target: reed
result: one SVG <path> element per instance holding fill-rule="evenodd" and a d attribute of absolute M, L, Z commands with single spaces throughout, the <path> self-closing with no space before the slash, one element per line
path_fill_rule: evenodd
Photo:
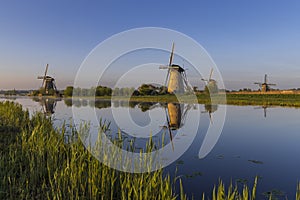
<path fill-rule="evenodd" d="M 127 173 L 116 170 L 106 166 L 93 157 L 91 153 L 85 147 L 78 138 L 78 134 L 84 137 L 85 132 L 88 128 L 88 124 L 83 124 L 79 133 L 71 126 L 68 130 L 64 124 L 59 130 L 53 128 L 51 119 L 46 117 L 41 113 L 36 113 L 30 117 L 28 111 L 23 111 L 21 105 L 10 102 L 0 102 L 0 146 L 1 150 L 0 161 L 0 199 L 113 199 L 123 200 L 128 199 L 188 199 L 184 191 L 182 182 L 178 177 L 171 181 L 170 175 L 164 175 L 162 170 L 145 173 Z M 211 194 L 211 198 L 207 198 L 204 193 L 202 199 L 225 200 L 252 200 L 256 199 L 257 178 L 255 178 L 252 190 L 245 184 L 242 189 L 230 184 L 227 191 L 224 184 L 220 179 L 218 186 L 214 188 Z M 101 126 L 99 131 L 105 131 L 109 129 L 109 123 L 101 121 Z M 118 137 L 113 140 L 114 144 L 122 146 L 121 137 L 119 133 Z M 297 186 L 296 200 L 300 200 L 300 181 Z M 147 148 L 148 151 L 152 151 L 154 147 L 150 138 Z M 64 135 L 71 134 L 71 138 L 66 142 Z M 178 180 L 179 184 L 179 191 L 175 191 L 175 186 Z M 134 151 L 134 145 L 133 144 L 129 148 Z M 274 198 L 270 194 L 269 199 Z"/>
<path fill-rule="evenodd" d="M 220 180 L 217 188 L 215 186 L 213 189 L 212 196 L 212 200 L 253 200 L 257 197 L 256 196 L 257 178 L 257 176 L 254 181 L 254 184 L 252 190 L 249 189 L 247 185 L 244 185 L 242 190 L 241 193 L 240 193 L 236 184 L 234 188 L 231 182 L 226 193 L 226 191 L 224 183 Z M 203 200 L 205 199 L 205 195 L 203 193 Z"/>
<path fill-rule="evenodd" d="M 63 136 L 67 134 L 65 126 L 57 130 L 53 128 L 51 120 L 40 113 L 36 113 L 30 119 L 27 111 L 23 111 L 20 105 L 7 102 L 3 103 L 0 102 L 0 116 L 7 119 L 1 122 L 1 128 L 4 132 L 12 129 L 14 122 L 18 122 L 15 127 L 17 128 L 12 130 L 17 133 L 14 140 L 9 140 L 5 151 L 1 151 L 0 166 L 1 170 L 0 175 L 1 179 L 0 188 L 0 199 L 104 199 L 176 199 L 177 197 L 175 190 L 169 175 L 163 175 L 162 170 L 139 174 L 121 172 L 105 166 L 92 156 L 77 137 L 75 129 L 71 127 L 71 142 L 67 144 Z M 18 114 L 22 114 L 20 118 L 14 118 L 14 111 L 18 111 Z M 5 112 L 11 110 L 8 114 Z"/>
<path fill-rule="evenodd" d="M 298 182 L 296 194 L 296 200 L 300 200 L 300 182 Z"/>

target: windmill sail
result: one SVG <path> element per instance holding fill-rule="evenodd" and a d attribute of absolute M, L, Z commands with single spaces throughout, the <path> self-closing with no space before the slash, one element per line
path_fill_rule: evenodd
<path fill-rule="evenodd" d="M 47 75 L 49 66 L 49 64 L 47 64 L 45 70 L 44 74 L 43 76 L 39 76 L 36 78 L 44 80 L 42 82 L 42 86 L 41 86 L 44 90 L 45 94 L 47 95 L 51 94 L 49 95 L 57 95 L 60 93 L 57 90 L 56 84 L 55 83 L 55 79 L 52 77 Z"/>
<path fill-rule="evenodd" d="M 206 79 L 202 78 L 201 80 L 205 82 L 205 86 L 204 91 L 208 91 L 210 93 L 218 93 L 219 89 L 218 88 L 217 81 L 213 79 L 212 80 L 213 72 L 213 68 L 211 68 L 210 73 L 208 79 Z"/>
<path fill-rule="evenodd" d="M 264 81 L 263 83 L 261 82 L 255 82 L 253 83 L 259 85 L 259 88 L 260 86 L 262 92 L 267 92 L 271 90 L 270 86 L 276 86 L 276 84 L 272 83 L 268 83 L 267 75 L 266 73 L 264 77 Z"/>
<path fill-rule="evenodd" d="M 185 68 L 184 70 L 181 66 L 174 64 L 173 63 L 174 55 L 175 43 L 173 42 L 170 56 L 168 66 L 159 66 L 159 69 L 167 69 L 168 71 L 165 80 L 164 84 L 167 88 L 168 93 L 175 94 L 173 93 L 182 94 L 188 89 L 190 89 L 185 73 Z"/>

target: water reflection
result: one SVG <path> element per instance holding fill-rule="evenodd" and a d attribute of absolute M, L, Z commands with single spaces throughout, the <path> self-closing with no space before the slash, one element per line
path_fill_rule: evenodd
<path fill-rule="evenodd" d="M 131 117 L 140 122 L 141 126 L 148 126 L 148 116 L 152 117 L 158 128 L 164 130 L 166 138 L 165 144 L 169 143 L 171 148 L 171 142 L 169 138 L 168 126 L 173 127 L 172 133 L 174 137 L 172 142 L 175 147 L 175 152 L 181 150 L 182 146 L 182 141 L 191 137 L 193 133 L 191 127 L 195 122 L 196 116 L 202 111 L 201 123 L 193 143 L 177 162 L 167 167 L 165 172 L 171 172 L 172 175 L 176 169 L 178 176 L 194 174 L 201 172 L 203 176 L 195 176 L 192 178 L 183 178 L 183 181 L 186 186 L 186 192 L 192 195 L 196 199 L 201 199 L 203 192 L 207 192 L 212 190 L 214 185 L 220 177 L 227 183 L 243 178 L 252 181 L 254 176 L 259 175 L 263 177 L 260 181 L 260 186 L 256 192 L 261 196 L 263 192 L 272 190 L 272 188 L 276 187 L 285 192 L 289 199 L 294 197 L 296 180 L 300 178 L 299 173 L 300 160 L 298 159 L 300 151 L 299 119 L 300 115 L 299 109 L 279 107 L 272 109 L 268 106 L 227 106 L 227 114 L 226 123 L 221 137 L 213 132 L 218 128 L 218 116 L 225 106 L 221 105 L 199 105 L 197 110 L 192 109 L 188 111 L 186 123 L 184 119 L 184 110 L 180 104 L 180 109 L 173 105 L 168 106 L 168 103 L 156 103 L 122 102 L 116 101 L 109 103 L 100 100 L 96 104 L 99 109 L 92 108 L 96 103 L 92 99 L 78 100 L 76 104 L 82 114 L 82 119 L 87 120 L 93 115 L 90 114 L 96 110 L 99 117 L 104 116 L 109 121 L 113 121 L 113 117 L 111 113 L 111 109 L 101 109 L 108 106 L 119 107 L 116 112 L 125 111 L 121 106 L 134 108 L 130 110 Z M 57 102 L 53 105 L 50 113 L 55 112 L 54 117 L 59 120 L 53 120 L 54 123 L 61 123 L 65 120 L 73 119 L 71 106 L 73 105 L 72 99 L 63 99 L 63 101 Z M 28 98 L 19 98 L 11 100 L 24 105 L 22 106 L 32 112 L 41 110 L 41 103 L 35 102 Z M 135 143 L 138 153 L 140 148 L 144 147 L 144 142 L 146 139 L 141 138 Z M 116 123 L 112 122 L 111 129 L 112 133 L 118 132 L 118 128 Z M 163 136 L 161 134 L 153 135 L 154 142 Z M 124 144 L 135 136 L 123 135 L 128 137 L 124 139 Z M 209 122 L 209 115 L 214 120 L 213 124 Z M 5 101 L 9 99 L 0 97 L 0 101 Z M 97 135 L 89 137 L 92 139 L 97 139 Z M 168 124 L 166 120 L 166 116 L 171 120 Z M 149 109 L 149 113 L 141 111 Z M 259 164 L 261 160 L 265 164 Z M 200 145 L 202 150 L 198 151 Z M 278 183 L 273 180 L 280 180 Z M 165 128 L 160 127 L 165 124 Z M 213 130 L 207 132 L 209 128 Z M 177 133 L 182 131 L 182 135 Z M 263 116 L 267 117 L 262 120 Z M 150 129 L 146 128 L 149 133 Z M 158 140 L 157 144 L 161 144 Z"/>
<path fill-rule="evenodd" d="M 167 106 L 167 117 L 168 125 L 171 130 L 176 130 L 180 128 L 184 125 L 188 111 L 192 108 L 192 105 L 190 104 L 185 104 L 187 105 L 176 103 L 168 103 Z"/>
<path fill-rule="evenodd" d="M 211 124 L 213 124 L 212 113 L 216 112 L 218 109 L 218 105 L 216 104 L 204 104 L 204 109 L 206 110 L 201 112 L 204 113 L 208 113 Z"/>
<path fill-rule="evenodd" d="M 193 132 L 191 129 L 196 126 L 195 122 L 188 121 L 186 119 L 190 110 L 194 108 L 193 114 L 191 115 L 195 116 L 200 113 L 198 106 L 191 104 L 169 103 L 145 102 L 114 101 L 98 99 L 70 99 L 72 98 L 63 100 L 66 107 L 79 108 L 82 113 L 81 120 L 87 120 L 96 127 L 97 122 L 93 122 L 92 117 L 95 115 L 89 115 L 94 108 L 98 108 L 98 118 L 101 119 L 104 115 L 106 120 L 112 122 L 112 128 L 113 132 L 109 132 L 114 136 L 118 136 L 119 130 L 123 134 L 128 141 L 135 139 L 137 145 L 145 148 L 147 140 L 144 138 L 149 138 L 152 133 L 155 135 L 154 143 L 159 148 L 169 143 L 171 144 L 174 152 L 174 146 L 177 146 L 175 141 L 173 139 L 181 132 L 183 134 Z M 211 122 L 209 127 L 211 130 L 206 134 L 199 153 L 199 158 L 203 158 L 210 152 L 217 142 L 221 132 L 213 131 L 219 127 L 212 124 L 212 114 L 218 110 L 218 105 L 212 104 L 205 104 L 203 113 L 208 113 L 210 121 Z M 42 105 L 43 111 L 46 115 L 51 116 L 54 114 L 57 102 L 62 99 L 46 98 L 39 98 L 34 100 L 37 101 Z M 116 120 L 115 116 L 113 116 L 112 111 L 117 107 L 117 116 L 121 118 L 121 122 Z M 193 123 L 184 127 L 186 122 Z M 179 137 L 180 141 L 184 141 L 184 137 Z M 97 138 L 96 134 L 92 140 L 96 140 Z M 141 133 L 143 136 L 136 136 Z M 129 111 L 125 108 L 130 108 L 130 113 Z M 164 135 L 168 135 L 170 137 L 164 137 Z M 164 138 L 164 143 L 160 140 Z M 135 124 L 130 123 L 134 120 Z M 152 118 L 152 122 L 150 118 L 150 114 Z M 106 108 L 113 108 L 111 109 L 104 109 Z M 197 119 L 195 117 L 191 119 Z"/>
<path fill-rule="evenodd" d="M 39 102 L 42 107 L 42 111 L 45 115 L 50 116 L 55 113 L 55 109 L 57 104 L 57 101 L 61 101 L 61 99 L 59 98 L 47 98 L 41 97 L 43 98 L 33 98 L 33 101 Z"/>
<path fill-rule="evenodd" d="M 264 105 L 260 107 L 254 107 L 254 109 L 263 109 L 264 113 L 264 117 L 266 118 L 267 116 L 267 108 L 271 107 L 270 106 Z"/>
<path fill-rule="evenodd" d="M 157 104 L 159 103 L 149 102 L 139 102 L 141 103 L 137 103 L 139 109 L 143 112 L 145 112 L 153 109 L 161 105 Z"/>

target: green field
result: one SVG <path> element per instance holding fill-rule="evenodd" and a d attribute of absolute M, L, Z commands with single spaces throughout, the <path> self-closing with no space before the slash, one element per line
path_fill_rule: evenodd
<path fill-rule="evenodd" d="M 197 94 L 198 103 L 203 104 L 210 104 L 212 103 L 211 99 L 213 99 L 213 103 L 216 104 L 240 105 L 250 105 L 273 106 L 279 106 L 296 107 L 300 107 L 300 94 L 233 94 L 227 93 L 225 99 L 225 94 L 217 94 L 212 96 L 205 94 Z M 113 99 L 118 100 L 128 100 L 132 101 L 151 102 L 178 102 L 177 96 L 173 95 L 158 95 L 156 96 L 134 96 L 130 97 L 122 96 L 114 96 Z M 191 97 L 187 96 L 183 96 L 181 102 L 190 103 L 195 103 Z M 104 96 L 102 97 L 98 97 L 95 99 L 104 99 L 109 100 L 112 98 L 109 96 Z"/>
<path fill-rule="evenodd" d="M 273 106 L 281 106 L 296 107 L 300 107 L 300 94 L 227 94 L 227 104 L 234 105 L 254 105 Z"/>

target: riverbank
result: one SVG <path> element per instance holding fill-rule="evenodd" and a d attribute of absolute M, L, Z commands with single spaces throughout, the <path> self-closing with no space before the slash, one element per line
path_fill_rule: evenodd
<path fill-rule="evenodd" d="M 184 181 L 183 187 L 175 189 L 175 185 L 182 185 L 179 177 L 172 179 L 161 170 L 155 172 L 139 174 L 134 174 L 122 172 L 112 169 L 104 165 L 95 159 L 76 136 L 77 132 L 71 128 L 74 131 L 70 140 L 66 141 L 64 136 L 68 130 L 65 125 L 59 129 L 53 129 L 51 119 L 46 117 L 41 113 L 36 113 L 30 118 L 28 112 L 23 110 L 19 104 L 8 102 L 0 102 L 0 147 L 1 151 L 0 162 L 0 199 L 174 199 L 187 199 L 184 190 Z M 224 194 L 227 198 L 235 196 L 235 199 L 253 199 L 256 192 L 256 181 L 247 183 L 253 186 L 253 190 L 241 184 L 238 190 L 236 186 L 230 186 L 231 190 L 227 192 L 224 185 L 221 181 L 214 191 L 205 191 L 205 199 L 210 199 L 215 196 L 213 199 L 224 199 Z M 266 194 L 268 199 L 276 199 L 276 190 L 274 194 L 270 193 Z M 300 186 L 298 183 L 297 192 L 297 200 L 300 198 Z M 122 141 L 119 137 L 117 142 Z M 241 196 L 242 193 L 246 198 Z"/>
<path fill-rule="evenodd" d="M 100 162 L 87 150 L 78 137 L 78 134 L 73 127 L 70 128 L 72 137 L 66 142 L 64 135 L 66 134 L 67 126 L 64 126 L 59 129 L 54 129 L 51 120 L 41 113 L 37 113 L 30 117 L 28 112 L 22 110 L 22 105 L 7 101 L 5 102 L 0 102 L 0 146 L 1 150 L 0 163 L 0 199 L 171 199 L 175 199 L 180 193 L 180 191 L 175 192 L 175 180 L 172 181 L 168 175 L 164 175 L 162 170 L 140 174 L 122 172 L 108 167 Z M 186 199 L 181 186 L 181 199 Z"/>
<path fill-rule="evenodd" d="M 198 104 L 216 104 L 239 105 L 244 105 L 267 106 L 277 106 L 296 107 L 300 107 L 300 94 L 264 94 L 260 93 L 246 94 L 241 93 L 239 94 L 235 93 L 231 94 L 230 92 L 226 94 L 218 94 L 210 96 L 205 94 L 196 94 Z M 173 102 L 178 102 L 177 96 L 173 95 L 159 95 L 157 96 L 139 96 L 125 97 L 115 96 L 112 98 L 108 96 L 96 97 L 96 99 L 109 100 L 113 99 L 114 100 L 136 101 L 139 102 L 162 102 L 166 103 Z M 189 103 L 195 103 L 195 96 L 182 96 L 182 99 L 180 99 L 180 102 Z"/>
<path fill-rule="evenodd" d="M 242 105 L 264 106 L 266 107 L 271 106 L 294 107 L 300 107 L 300 94 L 296 93 L 291 94 L 289 93 L 285 94 L 281 93 L 247 93 L 242 92 L 238 93 L 230 93 L 216 94 L 211 96 L 202 93 L 195 96 L 193 95 L 180 96 L 180 102 L 185 103 L 213 104 Z M 105 100 L 109 101 L 113 100 L 120 101 L 143 102 L 157 102 L 166 103 L 175 102 L 179 102 L 177 96 L 173 95 L 158 95 L 154 96 L 106 96 L 99 96 L 95 97 L 83 96 L 74 97 L 76 99 L 101 100 L 105 101 Z M 46 96 L 48 97 L 30 97 L 37 101 L 41 98 L 53 99 L 62 100 L 71 100 L 72 97 L 56 98 L 58 97 Z M 6 97 L 4 96 L 0 98 L 13 99 L 20 98 L 17 96 L 12 96 Z M 22 99 L 27 97 L 21 96 Z"/>

